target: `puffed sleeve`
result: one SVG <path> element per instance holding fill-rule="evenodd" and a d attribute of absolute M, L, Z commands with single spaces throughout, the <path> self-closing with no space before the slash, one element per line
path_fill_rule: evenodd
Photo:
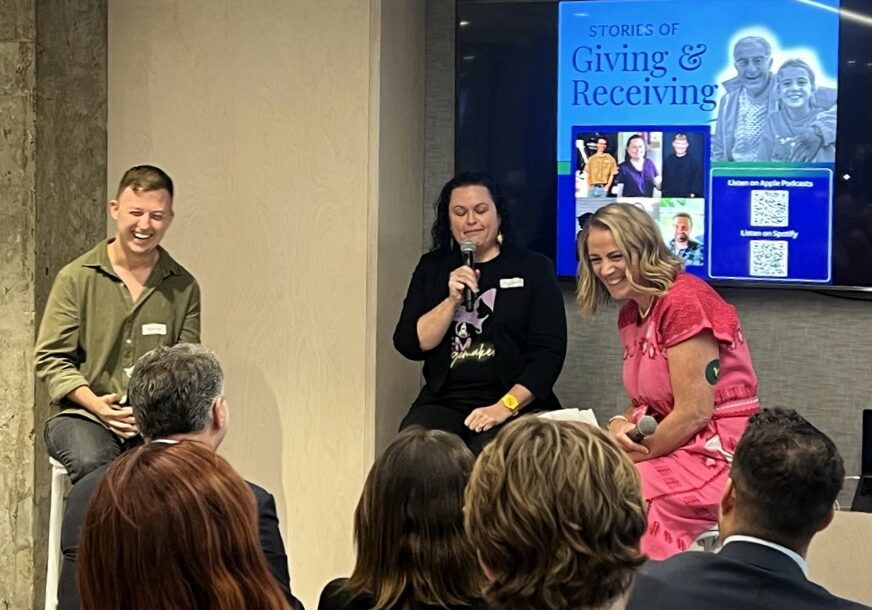
<path fill-rule="evenodd" d="M 660 322 L 660 344 L 665 348 L 670 348 L 709 329 L 718 343 L 730 344 L 734 343 L 739 323 L 738 316 L 734 307 L 723 300 L 713 289 L 695 278 L 687 281 L 693 283 L 676 282 L 664 298 L 663 309 Z M 704 286 L 696 286 L 697 281 Z"/>

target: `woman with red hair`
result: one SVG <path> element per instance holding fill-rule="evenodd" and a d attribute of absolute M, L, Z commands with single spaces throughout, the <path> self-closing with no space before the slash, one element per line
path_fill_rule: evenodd
<path fill-rule="evenodd" d="M 199 442 L 164 443 L 157 440 L 120 456 L 107 471 L 93 496 L 81 532 L 79 583 L 83 610 L 163 610 L 171 608 L 210 610 L 288 610 L 287 603 L 271 575 L 258 537 L 255 499 L 249 487 L 225 460 Z"/>

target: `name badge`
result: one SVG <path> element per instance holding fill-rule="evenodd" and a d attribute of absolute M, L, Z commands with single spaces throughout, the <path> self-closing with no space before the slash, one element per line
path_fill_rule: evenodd
<path fill-rule="evenodd" d="M 519 288 L 524 286 L 524 279 L 520 277 L 513 278 L 504 278 L 500 280 L 500 288 Z"/>
<path fill-rule="evenodd" d="M 165 324 L 157 323 L 147 323 L 142 326 L 142 336 L 157 335 L 167 335 L 167 328 Z"/>

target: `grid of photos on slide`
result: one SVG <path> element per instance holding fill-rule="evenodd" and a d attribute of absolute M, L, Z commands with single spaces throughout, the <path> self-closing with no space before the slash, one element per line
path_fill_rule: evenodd
<path fill-rule="evenodd" d="M 576 235 L 591 214 L 602 206 L 615 202 L 630 203 L 644 209 L 655 221 L 669 250 L 683 258 L 689 271 L 702 275 L 706 256 L 706 160 L 708 148 L 708 127 L 683 127 L 639 128 L 577 128 L 573 130 L 575 167 L 575 195 Z"/>

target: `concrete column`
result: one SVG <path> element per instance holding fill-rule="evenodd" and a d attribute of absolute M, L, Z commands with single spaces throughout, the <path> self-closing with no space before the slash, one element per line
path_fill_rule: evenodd
<path fill-rule="evenodd" d="M 31 368 L 34 327 L 34 292 L 33 279 L 35 264 L 34 232 L 35 170 L 35 110 L 34 105 L 36 74 L 34 57 L 36 44 L 34 2 L 10 0 L 0 3 L 0 497 L 5 498 L 0 515 L 0 607 L 29 608 L 32 603 L 33 551 L 33 411 L 34 387 Z"/>
<path fill-rule="evenodd" d="M 32 355 L 36 329 L 52 281 L 59 268 L 105 235 L 106 97 L 106 2 L 87 0 L 0 0 L 0 498 L 0 607 L 21 609 L 42 607 L 43 602 L 48 504 L 48 466 L 42 436 L 42 423 L 49 412 L 44 389 L 33 382 Z"/>

